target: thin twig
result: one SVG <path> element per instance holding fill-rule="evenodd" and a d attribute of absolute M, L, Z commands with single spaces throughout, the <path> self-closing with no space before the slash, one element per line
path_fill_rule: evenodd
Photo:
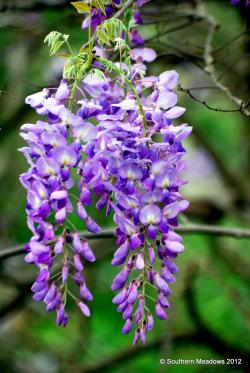
<path fill-rule="evenodd" d="M 244 113 L 242 112 L 246 109 L 246 105 L 245 104 L 244 106 L 242 101 L 241 104 L 239 108 L 235 109 L 226 109 L 213 107 L 208 104 L 205 100 L 201 100 L 193 95 L 191 92 L 192 88 L 184 88 L 180 86 L 179 85 L 179 90 L 182 92 L 187 93 L 190 97 L 191 98 L 197 102 L 203 105 L 210 110 L 218 112 L 227 112 L 225 113 L 232 112 L 239 112 Z M 215 90 L 215 88 L 220 89 L 218 86 L 217 87 L 213 87 Z"/>
<path fill-rule="evenodd" d="M 250 116 L 250 113 L 243 101 L 243 100 L 233 95 L 229 88 L 227 87 L 218 80 L 215 74 L 214 68 L 214 64 L 213 51 L 212 44 L 214 35 L 219 25 L 215 21 L 210 15 L 204 15 L 204 20 L 206 20 L 209 26 L 205 46 L 204 53 L 203 57 L 204 57 L 205 66 L 204 70 L 211 78 L 215 86 L 217 86 L 221 91 L 225 93 L 228 98 L 238 106 L 238 109 L 232 110 L 226 110 L 226 112 L 238 111 L 247 117 Z M 207 104 L 206 106 L 203 101 L 202 103 L 207 107 L 209 108 Z M 223 111 L 222 109 L 214 111 Z M 212 110 L 214 109 L 209 109 Z"/>

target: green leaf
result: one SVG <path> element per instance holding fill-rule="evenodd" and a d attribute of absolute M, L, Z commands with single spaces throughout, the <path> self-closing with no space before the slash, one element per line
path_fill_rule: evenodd
<path fill-rule="evenodd" d="M 110 45 L 110 41 L 114 43 L 116 39 L 120 39 L 123 31 L 125 30 L 125 28 L 123 24 L 120 20 L 110 18 L 112 19 L 108 19 L 98 26 L 97 32 L 97 36 L 100 40 L 103 43 L 107 43 L 105 44 Z"/>
<path fill-rule="evenodd" d="M 91 79 L 93 76 L 97 76 L 99 78 L 97 79 L 104 80 L 105 80 L 105 76 L 103 72 L 98 69 L 91 69 L 87 75 L 86 74 L 86 78 L 88 76 L 90 76 Z"/>
<path fill-rule="evenodd" d="M 71 2 L 71 3 L 75 8 L 78 12 L 80 14 L 86 13 L 90 11 L 90 9 L 89 5 L 85 3 L 82 1 L 74 1 L 76 2 Z"/>
<path fill-rule="evenodd" d="M 109 46 L 111 45 L 108 37 L 105 31 L 101 29 L 100 28 L 97 32 L 97 36 L 98 40 L 102 42 L 103 43 L 107 44 Z"/>
<path fill-rule="evenodd" d="M 65 42 L 66 43 L 69 37 L 69 35 L 63 34 L 57 31 L 52 31 L 45 37 L 44 42 L 45 43 L 47 43 L 49 48 L 50 48 L 49 54 L 52 55 L 56 54 Z"/>
<path fill-rule="evenodd" d="M 122 77 L 123 73 L 113 62 L 105 59 L 99 58 L 98 57 L 98 61 L 102 64 L 104 65 L 109 72 L 113 72 L 117 75 Z"/>
<path fill-rule="evenodd" d="M 106 15 L 105 10 L 105 6 L 103 5 L 105 5 L 103 0 L 92 0 L 92 4 L 95 8 L 100 9 L 102 10 L 100 11 L 102 11 L 104 15 Z"/>
<path fill-rule="evenodd" d="M 59 57 L 66 58 L 70 57 L 70 54 L 69 54 L 65 52 L 66 53 L 62 52 L 58 52 L 60 53 L 55 53 L 55 56 Z"/>
<path fill-rule="evenodd" d="M 115 45 L 114 49 L 115 51 L 118 50 L 126 50 L 124 49 L 130 50 L 130 49 L 128 45 L 124 39 L 121 38 L 117 38 L 113 41 L 115 41 Z"/>

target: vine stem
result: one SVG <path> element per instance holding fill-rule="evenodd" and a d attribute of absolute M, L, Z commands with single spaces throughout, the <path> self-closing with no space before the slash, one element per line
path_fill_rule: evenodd
<path fill-rule="evenodd" d="M 125 76 L 124 77 L 124 78 L 130 89 L 133 93 L 135 96 L 139 109 L 140 112 L 142 116 L 144 128 L 145 129 L 145 133 L 147 133 L 147 123 L 145 117 L 145 112 L 144 110 L 139 96 L 131 81 Z"/>

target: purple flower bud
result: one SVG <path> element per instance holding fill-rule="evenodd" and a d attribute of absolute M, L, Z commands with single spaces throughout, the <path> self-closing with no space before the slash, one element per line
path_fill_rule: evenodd
<path fill-rule="evenodd" d="M 173 274 L 177 273 L 179 270 L 179 269 L 174 262 L 170 259 L 164 259 L 164 264 L 166 264 L 168 269 L 169 269 L 169 271 Z"/>
<path fill-rule="evenodd" d="M 73 235 L 73 247 L 77 254 L 78 253 L 82 253 L 83 251 L 83 245 L 80 238 L 79 234 L 76 231 Z"/>
<path fill-rule="evenodd" d="M 80 286 L 84 283 L 84 278 L 81 272 L 75 272 L 74 276 L 74 280 L 77 285 Z"/>
<path fill-rule="evenodd" d="M 140 330 L 140 335 L 142 343 L 145 344 L 146 342 L 146 337 L 147 327 L 146 322 L 144 319 L 143 324 Z"/>
<path fill-rule="evenodd" d="M 184 247 L 181 243 L 173 241 L 165 241 L 166 247 L 167 250 L 174 254 L 176 254 L 180 253 L 184 251 Z"/>
<path fill-rule="evenodd" d="M 165 281 L 169 283 L 173 283 L 172 284 L 176 282 L 174 281 L 176 281 L 174 276 L 172 274 L 168 269 L 167 267 L 163 265 L 162 268 L 162 276 Z"/>
<path fill-rule="evenodd" d="M 136 345 L 138 343 L 140 336 L 140 329 L 137 329 L 135 333 L 135 335 L 133 341 L 133 345 Z"/>
<path fill-rule="evenodd" d="M 157 235 L 157 230 L 155 226 L 153 225 L 149 225 L 147 230 L 148 236 L 148 237 L 150 240 L 154 240 L 155 242 Z"/>
<path fill-rule="evenodd" d="M 153 246 L 149 246 L 148 249 L 150 262 L 153 264 L 155 261 L 155 252 Z"/>
<path fill-rule="evenodd" d="M 144 257 L 142 252 L 140 252 L 137 257 L 136 262 L 136 267 L 141 270 L 142 269 L 143 269 L 145 265 L 144 261 Z"/>
<path fill-rule="evenodd" d="M 151 331 L 153 329 L 154 325 L 154 321 L 153 317 L 151 313 L 148 313 L 147 317 L 148 319 L 148 331 Z"/>
<path fill-rule="evenodd" d="M 66 98 L 70 95 L 70 92 L 68 88 L 67 83 L 65 80 L 61 80 L 61 82 L 56 92 L 55 97 L 58 100 L 62 100 Z"/>
<path fill-rule="evenodd" d="M 56 309 L 60 302 L 60 298 L 59 294 L 56 294 L 56 295 L 52 301 L 47 304 L 46 309 L 47 312 L 50 312 Z"/>
<path fill-rule="evenodd" d="M 94 262 L 95 260 L 95 256 L 88 243 L 85 239 L 83 242 L 82 248 L 82 252 L 81 253 L 84 258 L 88 261 L 90 262 Z"/>
<path fill-rule="evenodd" d="M 80 301 L 78 301 L 76 302 L 78 306 L 80 309 L 80 310 L 84 316 L 89 317 L 90 315 L 90 311 L 87 305 L 84 303 Z"/>
<path fill-rule="evenodd" d="M 117 312 L 124 312 L 126 309 L 128 305 L 127 301 L 125 300 L 123 303 L 119 304 L 117 308 Z"/>
<path fill-rule="evenodd" d="M 32 286 L 31 289 L 31 291 L 35 293 L 40 291 L 44 289 L 46 287 L 47 283 L 48 282 L 39 282 L 35 281 Z"/>
<path fill-rule="evenodd" d="M 118 290 L 122 288 L 126 282 L 128 278 L 129 272 L 129 268 L 128 270 L 127 265 L 114 279 L 111 288 L 113 290 Z"/>
<path fill-rule="evenodd" d="M 171 306 L 169 302 L 162 292 L 161 291 L 158 295 L 158 301 L 161 305 L 163 307 L 170 308 L 170 306 Z"/>
<path fill-rule="evenodd" d="M 78 254 L 74 254 L 74 266 L 77 272 L 82 272 L 83 270 L 83 266 L 81 262 L 81 260 Z"/>
<path fill-rule="evenodd" d="M 116 304 L 120 304 L 124 302 L 127 296 L 127 289 L 125 288 L 115 296 L 112 300 L 113 303 Z"/>
<path fill-rule="evenodd" d="M 126 259 L 128 255 L 129 251 L 129 244 L 127 240 L 116 250 L 116 251 L 114 255 L 114 259 L 112 261 L 112 265 L 119 265 L 123 263 Z"/>
<path fill-rule="evenodd" d="M 126 334 L 130 332 L 131 331 L 133 327 L 133 323 L 131 318 L 128 318 L 125 323 L 122 329 L 122 334 Z"/>
<path fill-rule="evenodd" d="M 64 262 L 64 264 L 62 270 L 62 283 L 65 284 L 67 282 L 69 270 L 69 263 L 66 259 Z"/>
<path fill-rule="evenodd" d="M 155 283 L 158 289 L 163 291 L 164 295 L 169 295 L 170 291 L 170 290 L 167 284 L 163 278 L 159 275 L 160 274 L 156 272 L 154 273 Z"/>
<path fill-rule="evenodd" d="M 156 316 L 160 319 L 162 320 L 166 320 L 167 319 L 167 315 L 163 308 L 159 302 L 157 302 L 155 309 Z"/>
<path fill-rule="evenodd" d="M 49 289 L 49 287 L 47 284 L 46 287 L 40 291 L 35 293 L 33 296 L 33 300 L 38 301 L 39 301 L 43 300 L 47 293 Z"/>
<path fill-rule="evenodd" d="M 129 292 L 128 291 L 127 301 L 128 303 L 133 304 L 134 304 L 138 297 L 137 285 L 135 281 L 132 281 Z"/>
<path fill-rule="evenodd" d="M 86 220 L 86 224 L 88 231 L 90 231 L 92 233 L 96 234 L 101 232 L 101 228 L 100 227 L 94 220 L 89 217 L 88 216 Z"/>
<path fill-rule="evenodd" d="M 37 263 L 40 264 L 45 264 L 50 265 L 51 261 L 50 254 L 48 253 L 40 253 L 42 254 L 38 255 L 37 259 Z"/>
<path fill-rule="evenodd" d="M 48 268 L 43 268 L 41 269 L 40 270 L 40 271 L 37 277 L 36 276 L 36 280 L 37 282 L 41 282 L 46 281 L 46 283 L 49 279 L 50 275 Z"/>
<path fill-rule="evenodd" d="M 138 234 L 136 233 L 134 234 L 130 237 L 130 243 L 131 247 L 133 250 L 136 249 L 141 246 L 141 242 L 142 243 L 140 238 Z"/>
<path fill-rule="evenodd" d="M 77 213 L 80 218 L 84 220 L 87 218 L 87 213 L 81 201 L 78 201 L 77 204 Z"/>
<path fill-rule="evenodd" d="M 68 320 L 67 313 L 66 315 L 64 304 L 61 303 L 58 308 L 57 311 L 57 316 L 56 321 L 59 326 L 64 326 L 64 328 L 67 324 Z"/>
<path fill-rule="evenodd" d="M 59 237 L 59 238 L 54 247 L 54 251 L 56 255 L 58 255 L 62 253 L 64 245 L 64 241 L 63 237 Z"/>
<path fill-rule="evenodd" d="M 98 201 L 96 204 L 96 208 L 98 209 L 102 209 L 107 203 L 108 201 L 108 194 L 104 194 Z"/>
<path fill-rule="evenodd" d="M 91 205 L 91 195 L 89 190 L 87 189 L 82 189 L 80 196 L 80 198 L 81 202 L 85 205 Z"/>
<path fill-rule="evenodd" d="M 81 285 L 80 288 L 80 296 L 84 299 L 88 301 L 92 301 L 93 300 L 93 296 L 92 294 L 87 287 L 85 283 Z"/>
<path fill-rule="evenodd" d="M 152 270 L 152 268 L 148 268 L 148 280 L 152 285 L 154 282 L 154 274 Z"/>
<path fill-rule="evenodd" d="M 47 293 L 44 299 L 44 302 L 47 304 L 51 302 L 55 297 L 57 293 L 56 290 L 56 285 L 54 284 L 52 284 Z"/>
<path fill-rule="evenodd" d="M 61 224 L 65 221 L 67 214 L 67 212 L 66 207 L 63 207 L 63 208 L 57 211 L 55 215 L 55 218 L 59 224 Z"/>
<path fill-rule="evenodd" d="M 128 304 L 127 307 L 123 313 L 123 314 L 122 318 L 125 319 L 127 319 L 131 317 L 133 313 L 133 306 L 132 304 Z"/>
<path fill-rule="evenodd" d="M 144 309 L 145 304 L 145 300 L 143 296 L 141 296 L 139 300 L 139 303 L 135 319 L 135 322 L 138 324 L 140 321 L 141 320 Z"/>

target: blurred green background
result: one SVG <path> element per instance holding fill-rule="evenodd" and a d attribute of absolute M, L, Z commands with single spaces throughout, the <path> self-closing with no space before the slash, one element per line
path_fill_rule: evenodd
<path fill-rule="evenodd" d="M 238 372 L 247 371 L 250 349 L 250 284 L 250 240 L 192 234 L 184 236 L 186 250 L 177 261 L 181 270 L 177 275 L 177 281 L 173 288 L 172 305 L 167 322 L 157 322 L 155 329 L 148 337 L 147 346 L 131 347 L 132 335 L 122 336 L 120 330 L 123 324 L 111 301 L 113 295 L 109 287 L 118 269 L 110 267 L 110 263 L 115 245 L 113 240 L 94 241 L 93 246 L 98 258 L 97 262 L 87 269 L 87 281 L 94 294 L 94 300 L 91 305 L 92 317 L 86 320 L 72 302 L 68 307 L 70 321 L 68 327 L 64 329 L 57 327 L 54 321 L 56 315 L 44 312 L 43 304 L 34 303 L 29 288 L 35 273 L 34 269 L 23 263 L 23 255 L 0 261 L 1 294 L 0 301 L 0 372 L 42 373 L 75 372 L 145 373 L 162 372 L 178 373 L 184 369 L 188 372 Z M 0 0 L 0 175 L 0 250 L 29 241 L 30 233 L 26 227 L 25 206 L 26 195 L 18 180 L 19 174 L 27 169 L 24 157 L 16 150 L 24 144 L 18 134 L 21 124 L 35 122 L 38 116 L 23 103 L 26 96 L 48 86 L 56 86 L 60 78 L 64 60 L 59 58 L 50 58 L 42 39 L 53 29 L 70 35 L 71 43 L 76 50 L 86 39 L 86 33 L 81 28 L 82 17 L 78 16 L 68 1 L 53 0 Z M 197 10 L 215 18 L 220 26 L 217 30 L 212 45 L 216 76 L 233 94 L 247 102 L 249 91 L 249 60 L 250 46 L 247 31 L 249 14 L 244 7 L 233 7 L 229 1 L 153 1 L 143 8 L 144 25 L 140 29 L 147 41 L 146 45 L 155 48 L 160 55 L 148 70 L 154 75 L 169 69 L 176 69 L 180 75 L 182 88 L 199 88 L 191 91 L 194 96 L 215 108 L 238 109 L 236 105 L 220 90 L 212 88 L 214 84 L 204 71 L 203 57 L 208 28 L 206 20 L 197 20 L 194 15 Z M 250 219 L 249 171 L 250 167 L 250 122 L 241 112 L 218 112 L 210 110 L 184 93 L 179 91 L 180 104 L 188 108 L 184 119 L 194 127 L 191 139 L 186 142 L 188 167 L 185 174 L 190 184 L 184 188 L 183 195 L 192 202 L 189 210 L 181 220 L 181 224 L 198 223 L 248 228 Z M 242 365 L 159 365 L 161 359 L 242 359 Z M 92 214 L 103 227 L 112 227 L 112 220 L 93 210 Z"/>

